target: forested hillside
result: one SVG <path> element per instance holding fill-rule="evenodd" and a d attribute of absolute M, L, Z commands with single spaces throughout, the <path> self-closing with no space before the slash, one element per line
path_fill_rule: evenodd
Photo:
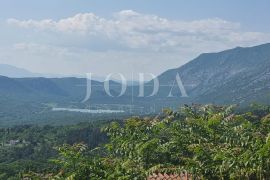
<path fill-rule="evenodd" d="M 37 127 L 20 127 L 9 129 L 1 129 L 2 144 L 1 149 L 1 178 L 6 179 L 11 177 L 37 179 L 105 179 L 144 179 L 150 175 L 156 173 L 179 174 L 183 172 L 199 179 L 266 179 L 270 176 L 269 172 L 270 146 L 269 136 L 270 132 L 270 108 L 266 106 L 254 105 L 240 111 L 235 111 L 234 106 L 194 105 L 182 107 L 178 112 L 166 109 L 160 116 L 139 118 L 133 117 L 123 121 L 106 122 L 94 127 L 89 124 L 81 124 L 76 126 L 54 127 L 44 126 L 43 128 Z"/>
<path fill-rule="evenodd" d="M 40 172 L 48 172 L 61 167 L 50 162 L 52 158 L 57 158 L 57 146 L 60 146 L 64 143 L 68 144 L 83 143 L 90 148 L 94 148 L 103 143 L 107 142 L 106 134 L 101 132 L 100 129 L 103 126 L 104 122 L 100 121 L 95 123 L 82 123 L 77 125 L 67 126 L 48 126 L 50 125 L 43 126 L 27 125 L 19 126 L 15 126 L 11 128 L 4 128 L 0 129 L 0 180 L 13 179 L 20 179 L 22 174 L 31 171 Z"/>

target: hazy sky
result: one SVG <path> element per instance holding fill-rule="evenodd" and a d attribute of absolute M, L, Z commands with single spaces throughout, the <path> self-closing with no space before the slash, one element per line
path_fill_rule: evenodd
<path fill-rule="evenodd" d="M 158 74 L 170 68 L 178 67 L 199 55 L 200 53 L 218 51 L 239 46 L 251 46 L 263 43 L 270 42 L 270 0 L 206 0 L 202 1 L 196 0 L 101 0 L 46 0 L 42 1 L 34 0 L 8 0 L 0 2 L 0 63 L 9 64 L 36 72 L 41 73 L 73 75 L 91 72 L 99 76 L 103 76 L 109 73 L 122 73 L 131 78 L 131 73 L 144 72 Z"/>

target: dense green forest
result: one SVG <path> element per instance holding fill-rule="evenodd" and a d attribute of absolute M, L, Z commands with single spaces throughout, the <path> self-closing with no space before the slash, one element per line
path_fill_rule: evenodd
<path fill-rule="evenodd" d="M 107 141 L 106 134 L 100 131 L 100 127 L 104 123 L 101 121 L 94 123 L 81 123 L 77 125 L 55 126 L 39 126 L 31 125 L 17 126 L 10 128 L 4 128 L 0 129 L 0 179 L 7 179 L 12 177 L 16 179 L 20 179 L 20 174 L 30 171 L 41 172 L 45 172 L 50 171 L 59 167 L 54 164 L 50 163 L 50 159 L 57 158 L 57 151 L 56 147 L 65 144 L 83 143 L 90 148 L 94 148 L 100 144 Z"/>
<path fill-rule="evenodd" d="M 186 172 L 196 179 L 267 179 L 270 175 L 270 108 L 266 106 L 253 105 L 248 109 L 235 111 L 235 106 L 194 105 L 181 107 L 178 112 L 168 109 L 164 110 L 162 114 L 154 117 L 132 117 L 126 120 L 97 122 L 57 127 L 47 126 L 40 127 L 36 126 L 20 126 L 12 128 L 1 129 L 1 139 L 2 143 L 0 157 L 0 179 L 86 179 L 145 179 L 153 173 L 177 173 Z"/>

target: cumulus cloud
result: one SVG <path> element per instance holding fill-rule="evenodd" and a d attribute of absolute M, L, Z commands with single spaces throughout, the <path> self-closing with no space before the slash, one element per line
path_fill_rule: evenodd
<path fill-rule="evenodd" d="M 78 14 L 73 17 L 68 18 L 59 20 L 60 21 L 55 21 L 51 19 L 47 19 L 41 20 L 40 21 L 29 19 L 31 20 L 25 20 L 21 21 L 16 19 L 9 19 L 6 21 L 10 24 L 16 25 L 20 27 L 27 28 L 35 28 L 43 30 L 50 30 L 64 32 L 82 32 L 89 31 L 92 27 L 92 30 L 94 30 L 94 26 L 97 24 L 100 19 L 98 17 L 91 13 L 88 13 L 84 14 Z"/>
<path fill-rule="evenodd" d="M 199 55 L 200 53 L 218 51 L 239 46 L 252 46 L 270 41 L 270 35 L 267 33 L 244 30 L 240 23 L 227 21 L 220 18 L 213 18 L 189 21 L 177 20 L 173 20 L 153 15 L 139 13 L 132 10 L 125 10 L 113 14 L 108 18 L 104 18 L 92 13 L 80 13 L 73 16 L 57 20 L 51 19 L 36 20 L 34 19 L 24 20 L 14 19 L 8 19 L 7 22 L 10 28 L 18 28 L 18 32 L 20 37 L 10 50 L 5 50 L 0 54 L 0 62 L 4 59 L 8 62 L 12 62 L 25 68 L 30 67 L 32 71 L 41 72 L 47 72 L 59 74 L 59 66 L 63 74 L 77 74 L 85 72 L 93 72 L 99 75 L 102 75 L 113 72 L 122 72 L 130 75 L 131 69 L 135 72 L 142 72 L 158 74 L 170 68 L 178 67 Z M 6 58 L 1 58 L 4 54 Z"/>
<path fill-rule="evenodd" d="M 219 18 L 206 19 L 190 21 L 171 20 L 154 15 L 143 14 L 130 10 L 125 10 L 114 14 L 111 18 L 106 19 L 98 16 L 92 13 L 81 13 L 71 17 L 58 20 L 47 19 L 41 20 L 28 20 L 8 19 L 7 21 L 9 24 L 24 28 L 38 29 L 38 30 L 64 33 L 71 34 L 80 34 L 89 38 L 99 38 L 103 40 L 114 41 L 115 44 L 119 44 L 132 49 L 145 49 L 157 51 L 178 51 L 187 48 L 201 46 L 214 46 L 218 45 L 223 48 L 223 47 L 237 45 L 249 45 L 253 43 L 258 43 L 269 40 L 269 35 L 264 33 L 243 31 L 239 23 L 230 22 Z"/>

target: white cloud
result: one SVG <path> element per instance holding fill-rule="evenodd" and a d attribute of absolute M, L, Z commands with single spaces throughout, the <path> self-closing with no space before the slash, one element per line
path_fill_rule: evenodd
<path fill-rule="evenodd" d="M 98 30 L 98 28 L 99 24 L 103 22 L 104 19 L 98 17 L 91 13 L 87 13 L 83 14 L 78 14 L 73 17 L 68 18 L 59 20 L 60 21 L 55 21 L 51 19 L 40 20 L 40 21 L 29 19 L 31 20 L 26 20 L 22 21 L 15 19 L 9 19 L 6 21 L 10 24 L 16 25 L 20 27 L 27 28 L 35 28 L 43 30 L 49 30 L 63 32 L 75 32 L 79 33 L 88 32 L 93 32 Z"/>
<path fill-rule="evenodd" d="M 108 19 L 102 18 L 92 13 L 78 14 L 74 16 L 56 21 L 51 19 L 39 20 L 26 20 L 8 19 L 7 22 L 13 25 L 24 28 L 32 28 L 45 31 L 45 30 L 66 33 L 70 36 L 72 34 L 81 34 L 91 39 L 91 37 L 106 39 L 109 41 L 114 41 L 115 44 L 120 44 L 128 48 L 135 49 L 145 49 L 157 51 L 178 51 L 182 49 L 182 47 L 195 47 L 199 44 L 205 44 L 205 46 L 218 44 L 222 47 L 238 45 L 249 45 L 253 43 L 259 43 L 263 41 L 269 40 L 269 35 L 264 33 L 243 31 L 240 24 L 217 18 L 191 21 L 170 20 L 153 15 L 141 14 L 131 10 L 126 10 L 116 13 L 112 18 Z"/>
<path fill-rule="evenodd" d="M 4 53 L 7 60 L 23 67 L 27 66 L 33 68 L 29 70 L 37 72 L 47 72 L 59 74 L 77 74 L 81 72 L 93 72 L 102 75 L 113 72 L 119 72 L 130 73 L 130 67 L 132 67 L 134 72 L 150 72 L 157 74 L 169 68 L 178 67 L 202 53 L 207 52 L 218 51 L 239 46 L 249 46 L 264 43 L 270 41 L 270 35 L 266 33 L 243 30 L 241 24 L 224 20 L 219 18 L 213 18 L 190 21 L 172 20 L 153 15 L 143 14 L 130 10 L 125 10 L 113 14 L 111 18 L 103 18 L 91 13 L 80 13 L 74 16 L 58 20 L 49 19 L 39 20 L 28 20 L 8 19 L 7 22 L 11 28 L 15 28 L 24 29 L 21 37 L 12 49 Z M 59 66 L 54 64 L 61 64 L 60 73 Z"/>

